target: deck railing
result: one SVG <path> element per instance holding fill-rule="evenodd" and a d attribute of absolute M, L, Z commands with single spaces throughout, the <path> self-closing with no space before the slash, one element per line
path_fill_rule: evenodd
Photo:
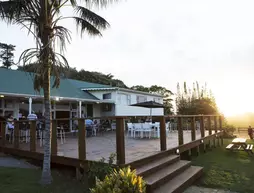
<path fill-rule="evenodd" d="M 206 147 L 215 146 L 217 144 L 224 143 L 221 136 L 223 135 L 222 124 L 223 118 L 219 115 L 178 115 L 176 116 L 155 116 L 152 118 L 160 123 L 160 149 L 161 153 L 177 153 L 182 154 L 185 152 L 195 154 L 199 151 L 205 151 Z M 23 120 L 19 121 L 14 121 L 14 146 L 12 147 L 6 145 L 6 128 L 5 130 L 6 121 L 1 121 L 0 126 L 2 139 L 1 140 L 1 150 L 7 153 L 17 154 L 23 156 L 24 152 L 30 152 L 27 156 L 32 158 L 39 157 L 38 159 L 42 159 L 42 153 L 36 152 L 36 142 L 37 138 L 36 129 L 36 121 L 30 121 Z M 74 161 L 77 166 L 79 161 L 80 162 L 87 160 L 86 155 L 86 133 L 85 120 L 83 119 L 73 118 L 75 119 L 53 119 L 52 124 L 51 153 L 53 157 L 55 156 L 56 163 L 60 160 L 66 164 L 69 162 L 67 161 L 63 161 L 63 156 L 57 156 L 58 152 L 57 135 L 57 127 L 59 122 L 75 120 L 79 121 L 78 122 L 78 160 Z M 100 119 L 115 120 L 116 124 L 116 145 L 117 165 L 123 165 L 127 164 L 126 162 L 125 145 L 125 120 L 132 118 L 139 118 L 138 116 L 132 117 L 116 116 L 118 117 L 94 117 L 90 119 Z M 172 119 L 177 120 L 178 142 L 178 147 L 168 149 L 167 146 L 167 136 L 165 122 Z M 19 128 L 20 122 L 26 122 L 29 126 L 30 131 L 29 150 L 23 150 L 19 149 L 20 143 L 20 136 Z M 191 142 L 187 143 L 184 142 L 183 120 L 187 120 L 190 124 L 191 136 Z M 201 138 L 197 139 L 196 132 L 196 127 L 195 123 L 198 120 L 200 124 L 200 130 Z M 204 136 L 206 131 L 208 131 L 208 136 Z M 71 159 L 70 157 L 65 159 Z"/>

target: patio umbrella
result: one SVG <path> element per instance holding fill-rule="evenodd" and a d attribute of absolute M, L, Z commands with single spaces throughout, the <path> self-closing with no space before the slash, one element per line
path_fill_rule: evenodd
<path fill-rule="evenodd" d="M 147 102 L 143 102 L 130 105 L 131 106 L 142 107 L 146 108 L 150 108 L 150 116 L 152 116 L 152 109 L 155 108 L 164 108 L 164 105 L 156 102 L 154 101 L 145 101 Z"/>

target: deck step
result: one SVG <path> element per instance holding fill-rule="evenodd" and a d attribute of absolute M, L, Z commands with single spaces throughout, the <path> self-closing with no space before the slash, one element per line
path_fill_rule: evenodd
<path fill-rule="evenodd" d="M 191 166 L 183 172 L 178 175 L 171 180 L 152 191 L 152 193 L 181 193 L 188 187 L 193 184 L 194 180 L 195 181 L 202 175 L 203 169 L 202 167 L 195 166 Z"/>
<path fill-rule="evenodd" d="M 144 177 L 161 169 L 168 165 L 172 164 L 180 160 L 180 156 L 176 155 L 169 155 L 171 156 L 164 157 L 160 159 L 156 159 L 156 160 L 149 163 L 141 166 L 137 168 L 136 169 L 137 175 L 139 175 Z"/>
<path fill-rule="evenodd" d="M 158 187 L 163 184 L 172 179 L 179 174 L 183 172 L 185 173 L 185 170 L 190 167 L 191 163 L 190 161 L 189 161 L 180 160 L 172 164 L 168 165 L 157 171 L 145 177 L 144 178 L 147 184 L 147 192 L 152 192 L 152 190 Z"/>

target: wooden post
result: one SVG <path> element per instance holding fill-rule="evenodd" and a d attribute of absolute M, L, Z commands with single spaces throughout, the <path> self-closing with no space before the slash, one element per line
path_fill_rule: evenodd
<path fill-rule="evenodd" d="M 30 151 L 35 152 L 36 152 L 36 121 L 32 121 L 30 125 Z"/>
<path fill-rule="evenodd" d="M 216 134 L 218 132 L 217 128 L 218 130 L 217 125 L 217 116 L 214 116 L 214 129 Z"/>
<path fill-rule="evenodd" d="M 14 129 L 14 137 L 13 135 L 14 139 L 14 148 L 18 149 L 19 147 L 19 142 L 20 138 L 19 133 L 19 122 L 17 121 L 15 121 L 14 126 L 15 124 Z"/>
<path fill-rule="evenodd" d="M 211 118 L 212 117 L 208 116 L 208 123 L 207 128 L 208 126 L 209 135 L 212 135 L 211 120 Z"/>
<path fill-rule="evenodd" d="M 196 132 L 195 121 L 195 117 L 191 117 L 191 140 L 194 141 L 196 140 Z M 191 149 L 191 155 L 193 156 L 197 156 L 199 151 L 198 148 L 199 147 L 195 147 Z"/>
<path fill-rule="evenodd" d="M 2 147 L 5 147 L 6 134 L 5 131 L 5 123 L 3 122 L 1 122 L 1 127 L 2 141 Z"/>
<path fill-rule="evenodd" d="M 211 121 L 211 117 L 209 115 L 207 118 L 207 125 L 209 136 L 212 135 Z M 209 140 L 208 143 L 209 148 L 211 148 L 212 144 L 211 145 L 211 140 Z"/>
<path fill-rule="evenodd" d="M 192 117 L 191 120 L 191 137 L 192 141 L 195 141 L 196 139 L 196 132 L 195 121 L 195 117 Z"/>
<path fill-rule="evenodd" d="M 116 148 L 117 160 L 117 164 L 119 165 L 121 165 L 125 164 L 125 140 L 124 123 L 124 119 L 122 118 L 116 118 Z"/>
<path fill-rule="evenodd" d="M 184 142 L 183 134 L 182 123 L 182 117 L 178 117 L 178 122 L 177 126 L 178 132 L 178 141 L 179 143 L 177 144 L 182 145 Z"/>
<path fill-rule="evenodd" d="M 78 156 L 80 160 L 85 160 L 86 158 L 86 141 L 85 143 L 86 137 L 86 130 L 85 123 L 84 119 L 79 119 L 78 122 Z"/>
<path fill-rule="evenodd" d="M 161 151 L 165 151 L 167 148 L 166 133 L 165 117 L 163 116 L 161 117 L 160 118 L 160 143 Z"/>
<path fill-rule="evenodd" d="M 216 116 L 212 117 L 214 118 L 214 130 L 216 134 L 217 132 L 217 117 Z M 213 140 L 213 145 L 215 149 L 216 146 L 216 141 L 217 137 L 216 136 Z"/>
<path fill-rule="evenodd" d="M 206 137 L 205 136 L 204 121 L 204 116 L 201 116 L 200 119 L 200 126 L 201 138 L 203 141 L 204 142 L 200 144 L 199 148 L 200 152 L 205 152 L 205 147 L 204 140 L 202 138 Z"/>
<path fill-rule="evenodd" d="M 52 131 L 51 146 L 51 154 L 53 155 L 57 155 L 57 122 L 56 120 L 52 120 Z"/>
<path fill-rule="evenodd" d="M 222 116 L 219 116 L 219 130 L 222 131 L 223 130 L 222 125 Z M 223 136 L 220 137 L 221 141 L 221 145 L 223 145 Z"/>

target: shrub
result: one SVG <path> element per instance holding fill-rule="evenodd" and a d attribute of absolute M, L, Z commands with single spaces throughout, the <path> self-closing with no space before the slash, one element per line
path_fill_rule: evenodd
<path fill-rule="evenodd" d="M 91 193 L 144 193 L 146 192 L 145 183 L 142 177 L 136 175 L 136 171 L 135 170 L 131 171 L 130 166 L 126 168 L 120 169 L 119 171 L 115 170 L 110 174 L 106 176 L 104 180 L 103 181 L 97 180 L 95 188 L 91 189 Z"/>
<path fill-rule="evenodd" d="M 95 178 L 99 178 L 97 179 L 102 180 L 106 177 L 105 176 L 109 174 L 113 171 L 114 167 L 113 163 L 114 163 L 116 156 L 117 155 L 112 153 L 109 158 L 108 161 L 108 163 L 106 163 L 106 159 L 104 158 L 103 158 L 97 162 L 91 162 L 88 167 L 88 177 L 92 179 Z"/>
<path fill-rule="evenodd" d="M 226 138 L 234 138 L 235 137 L 234 134 L 235 130 L 236 132 L 236 128 L 232 125 L 227 124 L 223 125 L 224 134 L 223 137 Z"/>

